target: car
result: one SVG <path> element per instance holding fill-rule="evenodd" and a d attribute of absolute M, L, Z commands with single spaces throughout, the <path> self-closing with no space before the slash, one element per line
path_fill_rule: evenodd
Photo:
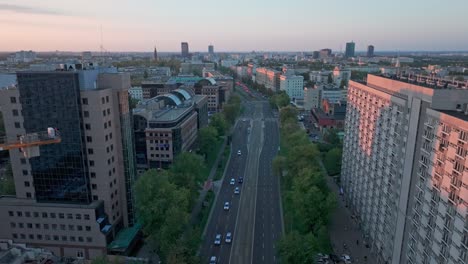
<path fill-rule="evenodd" d="M 241 155 L 241 150 L 238 150 L 237 155 Z"/>
<path fill-rule="evenodd" d="M 230 206 L 229 202 L 225 202 L 224 206 L 224 210 L 229 210 Z"/>
<path fill-rule="evenodd" d="M 232 236 L 231 232 L 229 232 L 226 234 L 225 243 L 231 243 L 232 237 Z"/>
<path fill-rule="evenodd" d="M 240 190 L 239 187 L 236 187 L 234 190 L 234 194 L 240 194 Z"/>
<path fill-rule="evenodd" d="M 216 234 L 214 242 L 215 245 L 220 245 L 221 243 L 222 235 L 220 234 Z"/>
<path fill-rule="evenodd" d="M 239 177 L 238 179 L 238 183 L 242 184 L 243 182 L 243 177 Z"/>
<path fill-rule="evenodd" d="M 231 178 L 230 183 L 230 185 L 235 185 L 235 179 L 233 178 Z"/>
<path fill-rule="evenodd" d="M 216 256 L 212 256 L 211 255 L 209 264 L 216 264 L 217 263 L 217 259 Z"/>
<path fill-rule="evenodd" d="M 346 264 L 350 264 L 352 263 L 351 261 L 351 257 L 349 255 L 344 254 L 342 255 L 342 259 Z"/>

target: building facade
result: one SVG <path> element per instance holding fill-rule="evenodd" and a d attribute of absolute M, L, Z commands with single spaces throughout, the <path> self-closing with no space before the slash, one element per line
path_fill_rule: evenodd
<path fill-rule="evenodd" d="M 256 73 L 255 82 L 259 84 L 263 85 L 268 89 L 272 90 L 275 92 L 279 91 L 280 85 L 280 81 L 281 71 L 279 71 L 267 68 L 262 67 L 256 69 Z"/>
<path fill-rule="evenodd" d="M 141 86 L 134 86 L 136 87 L 132 87 L 129 89 L 129 93 L 131 97 L 132 98 L 138 100 L 142 100 L 143 98 L 143 90 Z"/>
<path fill-rule="evenodd" d="M 342 184 L 346 201 L 358 220 L 372 251 L 378 256 L 378 263 L 467 263 L 468 235 L 467 206 L 468 193 L 467 186 L 468 173 L 466 169 L 466 135 L 468 127 L 468 117 L 464 114 L 468 100 L 468 83 L 428 79 L 423 76 L 401 76 L 391 78 L 369 74 L 366 84 L 350 81 L 348 93 L 348 103 L 346 115 L 342 173 Z"/>
<path fill-rule="evenodd" d="M 367 57 L 374 57 L 374 47 L 373 45 L 369 45 L 367 49 Z"/>
<path fill-rule="evenodd" d="M 353 42 L 350 42 L 346 43 L 345 57 L 347 58 L 351 58 L 355 56 L 355 43 Z"/>
<path fill-rule="evenodd" d="M 42 131 L 49 127 L 54 127 L 60 132 L 61 143 L 41 146 L 37 156 L 28 156 L 28 150 L 9 150 L 17 197 L 0 197 L 0 219 L 11 227 L 1 229 L 0 237 L 48 249 L 60 256 L 75 256 L 89 258 L 101 256 L 113 251 L 109 246 L 122 230 L 135 227 L 135 223 L 132 188 L 136 171 L 133 134 L 131 130 L 132 117 L 129 111 L 128 89 L 130 88 L 130 76 L 126 74 L 118 74 L 111 69 L 101 69 L 88 66 L 87 70 L 76 70 L 66 66 L 59 71 L 47 72 L 18 72 L 18 87 L 1 91 L 2 95 L 0 102 L 4 116 L 6 132 L 9 139 L 14 140 L 17 136 Z M 123 248 L 115 248 L 115 252 L 125 254 L 133 240 Z"/>
<path fill-rule="evenodd" d="M 189 44 L 186 42 L 181 42 L 181 56 L 184 58 L 188 58 L 189 56 Z"/>
<path fill-rule="evenodd" d="M 303 99 L 304 97 L 304 84 L 303 82 L 304 78 L 303 76 L 291 75 L 281 75 L 280 78 L 280 89 L 281 91 L 285 91 L 287 93 L 291 100 L 299 99 Z"/>

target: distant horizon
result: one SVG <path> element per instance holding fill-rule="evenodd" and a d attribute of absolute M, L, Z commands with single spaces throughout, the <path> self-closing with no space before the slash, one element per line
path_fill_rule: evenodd
<path fill-rule="evenodd" d="M 389 51 L 456 51 L 465 50 L 468 46 L 468 23 L 459 23 L 465 20 L 468 0 L 453 0 L 448 3 L 436 0 L 396 0 L 384 2 L 369 0 L 352 1 L 330 0 L 325 3 L 320 0 L 295 0 L 285 3 L 280 1 L 260 0 L 255 1 L 247 0 L 225 1 L 214 0 L 192 1 L 186 0 L 157 2 L 149 0 L 140 0 L 136 2 L 101 0 L 90 3 L 76 1 L 44 0 L 39 2 L 32 0 L 0 0 L 0 23 L 2 27 L 2 40 L 0 50 L 13 51 L 29 49 L 39 51 L 69 50 L 74 51 L 99 50 L 101 46 L 110 51 L 131 52 L 146 51 L 155 46 L 160 50 L 178 53 L 181 42 L 188 42 L 192 51 L 206 51 L 209 44 L 222 48 L 222 52 L 248 52 L 252 50 L 275 51 L 312 51 L 325 47 L 344 51 L 346 42 L 355 41 L 357 50 L 365 50 L 368 45 L 374 45 L 376 50 Z"/>
<path fill-rule="evenodd" d="M 468 49 L 466 50 L 386 50 L 374 51 L 374 55 L 381 53 L 443 53 L 447 52 L 456 53 L 468 53 Z M 216 51 L 215 49 L 214 53 L 253 53 L 251 52 L 260 53 L 296 53 L 300 52 L 307 53 L 311 53 L 315 51 L 321 51 L 320 50 L 303 51 L 305 50 L 261 50 L 239 51 L 230 51 L 226 50 Z M 97 53 L 101 53 L 101 51 L 85 50 L 40 50 L 40 51 L 32 49 L 21 49 L 23 50 L 0 51 L 0 53 L 13 53 L 23 51 L 32 51 L 38 53 L 53 53 L 57 52 L 72 53 L 79 53 L 86 52 Z M 121 51 L 110 51 L 108 50 L 103 53 L 149 53 L 153 54 L 154 50 L 145 50 L 139 51 L 135 50 Z M 171 53 L 181 53 L 181 51 L 163 51 L 157 50 L 158 54 Z M 192 51 L 189 50 L 189 53 L 208 53 L 208 51 L 198 51 L 200 50 Z M 368 50 L 356 50 L 355 53 L 366 53 Z M 337 51 L 332 49 L 332 54 L 340 53 L 344 53 L 344 51 Z"/>

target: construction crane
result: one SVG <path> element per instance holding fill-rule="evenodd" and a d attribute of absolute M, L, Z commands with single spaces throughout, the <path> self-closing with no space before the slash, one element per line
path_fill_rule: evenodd
<path fill-rule="evenodd" d="M 43 145 L 56 144 L 61 142 L 60 134 L 57 129 L 49 127 L 46 131 L 36 132 L 18 136 L 17 140 L 10 140 L 6 137 L 0 137 L 0 151 L 7 150 L 15 149 L 19 149 L 23 150 L 25 157 L 32 157 L 39 156 L 39 147 Z"/>

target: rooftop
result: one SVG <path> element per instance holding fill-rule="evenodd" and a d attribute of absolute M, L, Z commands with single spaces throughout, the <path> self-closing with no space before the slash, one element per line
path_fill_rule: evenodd
<path fill-rule="evenodd" d="M 456 118 L 464 121 L 468 121 L 468 114 L 464 114 L 466 113 L 462 111 L 444 111 L 438 110 L 439 112 L 452 116 Z"/>
<path fill-rule="evenodd" d="M 450 80 L 431 76 L 427 76 L 416 74 L 396 74 L 394 75 L 384 74 L 375 75 L 389 79 L 407 83 L 433 89 L 468 89 L 468 81 L 462 81 Z"/>

